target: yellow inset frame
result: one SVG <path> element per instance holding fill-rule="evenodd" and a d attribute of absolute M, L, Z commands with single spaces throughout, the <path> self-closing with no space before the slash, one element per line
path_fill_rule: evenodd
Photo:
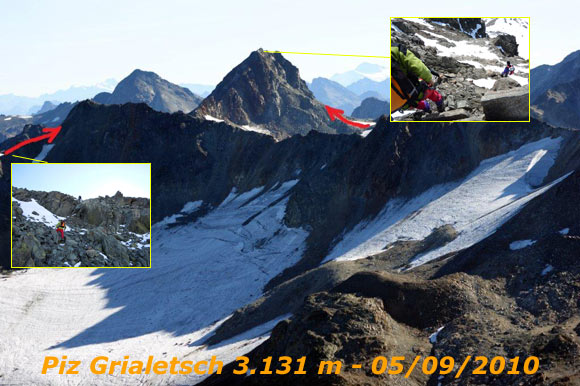
<path fill-rule="evenodd" d="M 531 82 L 531 67 L 530 63 L 531 53 L 531 46 L 530 42 L 531 38 L 531 17 L 511 17 L 509 18 L 528 19 L 528 86 L 528 120 L 514 121 L 485 121 L 481 120 L 477 121 L 397 121 L 392 119 L 391 112 L 391 98 L 389 98 L 389 116 L 390 122 L 401 123 L 415 123 L 417 122 L 422 123 L 426 122 L 437 123 L 456 123 L 460 122 L 462 123 L 466 122 L 479 123 L 496 123 L 501 122 L 518 123 L 531 122 L 531 90 L 530 86 Z M 389 48 L 392 44 L 392 19 L 424 19 L 430 17 L 390 17 L 389 24 Z M 465 16 L 463 17 L 436 17 L 439 18 L 453 19 L 472 18 Z M 484 18 L 505 18 L 503 17 L 481 17 Z M 391 81 L 392 79 L 392 75 L 389 71 Z M 389 52 L 390 54 L 390 47 Z"/>
<path fill-rule="evenodd" d="M 151 202 L 152 198 L 151 191 L 151 163 L 48 163 L 32 162 L 30 163 L 11 163 L 11 176 L 10 199 L 10 217 L 11 221 L 10 234 L 11 260 L 11 268 L 17 268 L 21 269 L 25 268 L 32 269 L 40 268 L 57 269 L 63 268 L 72 269 L 98 269 L 102 268 L 111 269 L 121 268 L 138 269 L 149 269 L 152 265 L 152 244 L 151 221 Z M 12 180 L 13 172 L 12 165 L 18 165 L 23 164 L 28 165 L 32 164 L 41 165 L 53 165 L 57 164 L 66 165 L 100 165 L 104 164 L 117 165 L 125 165 L 129 164 L 136 165 L 149 165 L 149 239 L 149 266 L 145 267 L 132 267 L 134 266 L 126 267 L 65 267 L 67 266 L 59 267 L 27 267 L 15 266 L 13 265 L 12 256 L 13 241 L 12 236 L 13 232 L 12 199 Z"/>

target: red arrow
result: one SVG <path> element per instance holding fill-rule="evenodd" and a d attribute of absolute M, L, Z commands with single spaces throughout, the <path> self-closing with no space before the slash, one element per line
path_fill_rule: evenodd
<path fill-rule="evenodd" d="M 48 143 L 52 143 L 55 138 L 59 133 L 62 127 L 60 126 L 53 128 L 45 128 L 41 131 L 48 134 L 43 135 L 25 140 L 10 148 L 5 151 L 3 155 L 8 155 L 18 149 L 31 143 L 37 142 L 48 138 Z"/>
<path fill-rule="evenodd" d="M 363 129 L 370 127 L 370 124 L 365 124 L 349 120 L 343 116 L 344 112 L 343 110 L 338 109 L 325 105 L 326 110 L 331 120 L 332 121 L 333 121 L 337 118 L 344 123 L 358 128 Z"/>

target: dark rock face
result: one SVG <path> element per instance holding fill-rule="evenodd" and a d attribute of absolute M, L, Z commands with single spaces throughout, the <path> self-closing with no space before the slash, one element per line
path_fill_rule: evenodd
<path fill-rule="evenodd" d="M 511 121 L 525 121 L 529 119 L 529 98 L 528 87 L 519 87 L 519 88 L 497 91 L 489 91 L 482 97 L 481 101 L 485 114 L 486 120 L 495 121 L 500 121 L 504 120 Z"/>
<path fill-rule="evenodd" d="M 382 115 L 389 114 L 389 101 L 383 101 L 379 99 L 371 97 L 366 99 L 362 101 L 361 105 L 356 108 L 352 113 L 352 117 L 359 118 L 365 118 L 376 119 Z"/>
<path fill-rule="evenodd" d="M 534 80 L 531 85 L 532 107 L 532 116 L 555 126 L 574 128 L 579 127 L 580 86 L 580 76 L 578 76 L 580 69 L 580 50 L 570 54 L 561 62 L 553 66 L 547 65 L 538 66 L 531 71 Z"/>
<path fill-rule="evenodd" d="M 580 76 L 580 50 L 570 54 L 559 63 L 555 65 L 543 65 L 536 67 L 531 70 L 531 75 L 534 80 L 531 84 L 531 88 L 532 104 L 536 104 L 536 100 L 548 91 L 558 85 L 576 81 Z"/>
<path fill-rule="evenodd" d="M 576 128 L 580 128 L 580 78 L 572 81 L 555 85 L 541 95 L 536 95 L 532 108 L 532 116 L 558 127 Z"/>
<path fill-rule="evenodd" d="M 282 138 L 296 134 L 305 134 L 312 130 L 328 133 L 351 133 L 355 130 L 340 123 L 331 123 L 322 103 L 315 100 L 314 96 L 300 76 L 298 70 L 280 54 L 264 53 L 261 49 L 254 52 L 223 79 L 194 112 L 201 118 L 207 115 L 241 125 L 255 125 L 270 131 L 277 138 Z"/>
<path fill-rule="evenodd" d="M 357 94 L 338 83 L 328 79 L 319 77 L 320 78 L 315 78 L 309 86 L 310 89 L 318 101 L 335 108 L 338 108 L 344 111 L 346 115 L 351 115 L 353 109 L 359 105 L 361 100 Z"/>
<path fill-rule="evenodd" d="M 202 98 L 194 94 L 188 89 L 169 82 L 152 72 L 143 71 L 137 69 L 119 83 L 111 95 L 107 97 L 106 93 L 100 93 L 96 97 L 99 103 L 110 104 L 139 103 L 145 103 L 155 110 L 165 112 L 174 112 L 178 111 L 189 112 L 201 102 Z"/>
<path fill-rule="evenodd" d="M 106 106 L 86 101 L 80 103 L 71 113 L 65 122 L 54 147 L 45 159 L 49 162 L 152 162 L 153 196 L 164 197 L 159 200 L 153 200 L 153 222 L 158 221 L 169 215 L 177 213 L 186 202 L 201 200 L 211 205 L 219 204 L 230 192 L 234 185 L 240 191 L 266 185 L 272 186 L 277 182 L 295 178 L 297 169 L 306 175 L 319 169 L 362 138 L 358 136 L 334 136 L 313 132 L 304 137 L 298 136 L 277 143 L 272 137 L 242 130 L 227 124 L 209 121 L 184 114 L 167 114 L 154 111 L 144 104 L 129 104 L 122 106 Z"/>
<path fill-rule="evenodd" d="M 501 49 L 501 51 L 505 56 L 509 57 L 518 56 L 518 44 L 515 37 L 512 35 L 506 34 L 502 34 L 493 39 L 492 43 L 497 47 Z"/>
<path fill-rule="evenodd" d="M 41 125 L 45 127 L 55 127 L 60 125 L 66 118 L 72 109 L 78 102 L 71 103 L 69 102 L 65 102 L 60 104 L 52 109 L 38 114 L 33 117 L 33 123 Z"/>
<path fill-rule="evenodd" d="M 81 201 L 60 192 L 44 192 L 13 188 L 13 201 L 12 242 L 12 263 L 13 267 L 66 266 L 116 266 L 120 267 L 137 266 L 149 266 L 149 200 L 145 198 L 115 197 L 102 197 Z M 55 229 L 56 225 L 50 226 L 40 218 L 38 212 L 33 212 L 37 217 L 25 217 L 20 202 L 35 202 L 59 217 L 65 219 L 67 226 L 65 231 L 66 243 L 62 244 L 58 242 L 59 237 Z"/>
<path fill-rule="evenodd" d="M 477 38 L 483 38 L 487 37 L 485 22 L 480 18 L 429 18 L 425 20 L 427 20 L 447 24 L 451 27 L 470 36 Z"/>

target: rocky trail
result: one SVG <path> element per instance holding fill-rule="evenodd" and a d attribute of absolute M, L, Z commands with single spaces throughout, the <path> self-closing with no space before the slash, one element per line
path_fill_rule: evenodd
<path fill-rule="evenodd" d="M 500 27 L 493 19 L 465 19 L 462 25 L 455 25 L 452 19 L 393 19 L 391 25 L 391 44 L 404 44 L 433 71 L 439 74 L 435 88 L 443 95 L 445 102 L 445 111 L 441 113 L 436 112 L 428 114 L 412 109 L 391 114 L 394 120 L 439 121 L 527 121 L 529 117 L 528 62 L 525 50 L 527 36 L 517 31 L 527 30 L 527 25 L 521 24 Z M 503 79 L 501 74 L 508 60 L 515 66 L 515 74 Z M 518 38 L 510 34 L 502 31 L 507 31 L 517 34 Z M 436 111 L 435 106 L 431 103 L 432 111 Z"/>

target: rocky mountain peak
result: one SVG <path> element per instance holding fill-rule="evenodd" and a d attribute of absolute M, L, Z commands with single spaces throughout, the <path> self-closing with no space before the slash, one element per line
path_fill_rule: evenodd
<path fill-rule="evenodd" d="M 95 98 L 96 101 L 103 104 L 122 104 L 130 102 L 135 103 L 144 102 L 154 109 L 163 112 L 190 111 L 194 108 L 201 102 L 202 98 L 194 94 L 188 89 L 169 82 L 153 72 L 136 69 L 116 86 L 112 94 L 102 93 L 98 94 Z"/>
<path fill-rule="evenodd" d="M 268 131 L 275 137 L 282 138 L 296 134 L 305 134 L 311 130 L 332 133 L 342 132 L 346 133 L 354 131 L 341 124 L 331 123 L 326 112 L 323 104 L 317 101 L 300 76 L 298 69 L 278 53 L 267 53 L 260 49 L 251 53 L 248 58 L 237 66 L 220 82 L 212 93 L 200 104 L 195 113 L 202 117 L 209 116 L 225 120 L 238 125 L 257 126 Z"/>

